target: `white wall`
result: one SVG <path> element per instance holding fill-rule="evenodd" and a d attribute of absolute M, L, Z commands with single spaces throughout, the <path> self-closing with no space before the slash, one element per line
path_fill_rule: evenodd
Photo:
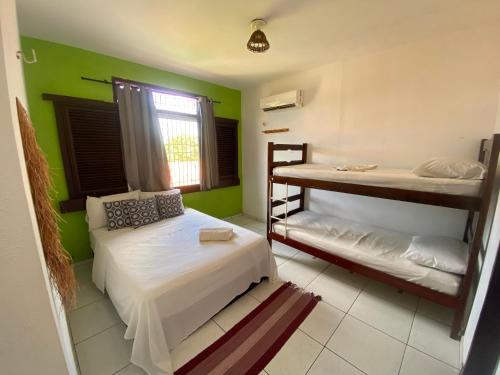
<path fill-rule="evenodd" d="M 15 2 L 11 0 L 0 0 L 0 169 L 2 173 L 0 188 L 0 300 L 2 304 L 0 311 L 1 334 L 0 343 L 0 374 L 69 374 L 68 367 L 76 374 L 76 367 L 71 355 L 65 357 L 61 343 L 61 338 L 68 338 L 67 326 L 58 326 L 59 319 L 64 319 L 64 311 L 56 310 L 47 276 L 26 173 L 15 103 L 16 96 L 26 103 L 21 63 L 15 57 L 16 51 L 20 49 L 15 8 Z"/>
<path fill-rule="evenodd" d="M 463 30 L 417 41 L 356 58 L 338 62 L 283 77 L 262 85 L 245 89 L 242 94 L 243 136 L 244 212 L 260 219 L 265 219 L 267 142 L 290 143 L 309 142 L 312 146 L 311 161 L 323 163 L 367 162 L 386 167 L 410 168 L 429 157 L 440 155 L 476 158 L 480 139 L 491 136 L 494 127 L 500 75 L 500 27 L 475 30 Z M 310 209 L 413 233 L 437 233 L 461 237 L 466 213 L 456 210 L 326 192 L 312 191 Z M 265 113 L 258 109 L 259 98 L 292 89 L 304 89 L 305 104 L 303 108 L 289 109 Z M 263 123 L 269 128 L 289 127 L 291 132 L 272 135 L 262 135 Z"/>

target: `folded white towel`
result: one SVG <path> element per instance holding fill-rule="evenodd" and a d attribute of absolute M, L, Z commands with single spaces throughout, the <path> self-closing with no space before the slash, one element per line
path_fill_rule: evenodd
<path fill-rule="evenodd" d="M 231 239 L 233 235 L 233 229 L 228 227 L 222 227 L 218 228 L 201 228 L 199 231 L 199 241 L 227 241 Z"/>
<path fill-rule="evenodd" d="M 347 171 L 364 172 L 364 171 L 376 169 L 379 166 L 375 164 L 369 164 L 365 165 L 359 164 L 361 165 L 346 165 L 338 166 L 337 165 L 336 170 L 341 171 Z"/>

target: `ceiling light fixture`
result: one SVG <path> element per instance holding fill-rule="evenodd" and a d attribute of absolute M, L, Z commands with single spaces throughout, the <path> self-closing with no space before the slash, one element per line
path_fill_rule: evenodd
<path fill-rule="evenodd" d="M 254 19 L 251 23 L 252 30 L 254 30 L 247 44 L 247 49 L 252 52 L 257 53 L 262 53 L 268 50 L 270 46 L 265 34 L 260 30 L 266 25 L 266 21 L 262 19 Z"/>

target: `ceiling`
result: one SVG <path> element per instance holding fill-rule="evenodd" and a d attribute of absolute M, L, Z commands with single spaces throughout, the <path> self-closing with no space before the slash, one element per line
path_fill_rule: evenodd
<path fill-rule="evenodd" d="M 21 34 L 79 47 L 135 62 L 208 80 L 238 88 L 259 83 L 274 77 L 418 39 L 432 34 L 500 22 L 500 0 L 243 0 L 104 0 L 17 0 Z M 246 50 L 246 43 L 251 32 L 249 24 L 253 18 L 265 18 L 269 23 L 264 30 L 272 46 L 266 54 L 254 54 Z"/>

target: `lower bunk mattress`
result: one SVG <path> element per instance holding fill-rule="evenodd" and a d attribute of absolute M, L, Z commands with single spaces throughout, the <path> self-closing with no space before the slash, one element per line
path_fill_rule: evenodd
<path fill-rule="evenodd" d="M 422 266 L 400 257 L 408 248 L 412 239 L 410 234 L 392 231 L 331 216 L 319 214 L 309 211 L 303 211 L 288 217 L 287 224 L 286 237 L 357 263 L 383 272 L 399 278 L 449 295 L 456 295 L 462 280 L 462 276 Z M 273 225 L 273 231 L 281 235 L 285 235 L 285 222 L 278 222 Z"/>

